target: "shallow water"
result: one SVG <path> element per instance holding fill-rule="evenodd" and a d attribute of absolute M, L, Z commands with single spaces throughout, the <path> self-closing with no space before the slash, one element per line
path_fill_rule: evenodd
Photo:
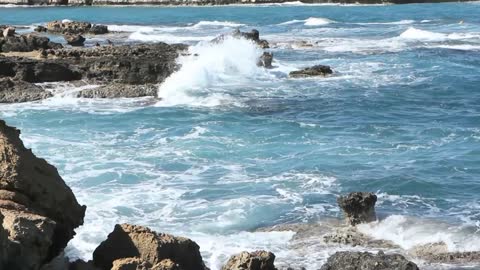
<path fill-rule="evenodd" d="M 81 203 L 88 206 L 85 222 L 67 248 L 69 256 L 87 258 L 116 222 L 126 222 L 147 225 L 157 230 L 191 237 L 200 244 L 206 263 L 216 270 L 228 256 L 238 251 L 265 248 L 275 252 L 280 263 L 317 269 L 334 250 L 309 250 L 311 259 L 289 245 L 293 232 L 251 232 L 257 228 L 285 223 L 314 222 L 341 215 L 334 199 L 337 195 L 356 190 L 375 191 L 379 196 L 378 213 L 385 220 L 364 230 L 374 236 L 391 240 L 404 247 L 442 240 L 453 250 L 478 250 L 480 241 L 480 22 L 480 5 L 476 3 L 389 6 L 312 6 L 180 7 L 174 8 L 144 7 L 14 8 L 0 8 L 0 23 L 30 26 L 56 19 L 86 20 L 110 25 L 111 29 L 129 33 L 107 36 L 117 43 L 146 41 L 187 42 L 199 57 L 178 59 L 184 67 L 159 87 L 160 102 L 150 99 L 89 100 L 72 98 L 70 93 L 79 89 L 67 84 L 54 84 L 55 97 L 41 102 L 0 106 L 0 115 L 9 124 L 20 128 L 25 144 L 57 167 Z M 276 68 L 267 71 L 254 65 L 261 51 L 247 41 L 229 40 L 216 46 L 201 42 L 237 28 L 244 30 L 259 28 L 262 37 L 272 42 Z M 333 67 L 335 75 L 329 78 L 288 79 L 287 72 L 316 64 L 326 64 Z M 405 216 L 428 218 L 429 222 L 411 222 Z M 313 46 L 303 47 L 298 41 L 305 41 Z"/>

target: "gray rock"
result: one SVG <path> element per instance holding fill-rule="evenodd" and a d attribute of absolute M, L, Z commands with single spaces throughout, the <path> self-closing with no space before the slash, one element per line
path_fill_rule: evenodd
<path fill-rule="evenodd" d="M 83 90 L 78 93 L 76 97 L 89 98 L 122 98 L 120 97 L 129 98 L 138 97 L 151 96 L 156 97 L 158 90 L 158 86 L 153 84 L 138 85 L 118 84 L 111 84 L 103 86 L 96 88 Z"/>
<path fill-rule="evenodd" d="M 93 25 L 89 22 L 73 21 L 51 21 L 53 22 L 48 22 L 46 27 L 49 32 L 68 35 L 94 34 L 104 34 L 108 33 L 108 27 L 104 25 Z"/>
<path fill-rule="evenodd" d="M 337 202 L 340 208 L 343 210 L 347 223 L 353 226 L 362 223 L 367 223 L 376 220 L 375 205 L 377 200 L 377 196 L 373 193 L 365 192 L 353 192 L 345 196 L 341 196 L 337 198 Z"/>
<path fill-rule="evenodd" d="M 40 26 L 36 26 L 34 29 L 34 31 L 39 32 L 46 32 L 47 30 L 47 28 L 43 26 L 39 25 Z"/>
<path fill-rule="evenodd" d="M 273 54 L 268 52 L 264 52 L 257 62 L 257 66 L 261 66 L 267 68 L 272 68 Z"/>
<path fill-rule="evenodd" d="M 109 28 L 105 25 L 94 25 L 89 29 L 89 33 L 96 34 L 94 35 L 107 34 L 109 32 L 108 29 Z"/>
<path fill-rule="evenodd" d="M 387 255 L 380 251 L 377 255 L 366 252 L 350 252 L 346 251 L 344 252 L 336 252 L 335 254 L 328 258 L 327 262 L 321 267 L 321 270 L 417 270 L 419 269 L 416 264 L 407 260 L 403 255 L 395 254 Z"/>
<path fill-rule="evenodd" d="M 34 101 L 44 99 L 52 96 L 52 94 L 33 84 L 23 81 L 16 81 L 9 78 L 0 78 L 0 103 L 16 103 Z"/>
<path fill-rule="evenodd" d="M 333 73 L 332 69 L 328 66 L 321 65 L 317 65 L 315 66 L 306 68 L 301 70 L 295 71 L 290 72 L 289 75 L 291 77 L 308 77 L 321 76 L 325 76 L 329 75 Z"/>
<path fill-rule="evenodd" d="M 15 36 L 11 36 L 3 38 L 0 38 L 0 51 L 5 52 L 28 52 L 41 49 L 52 49 L 61 48 L 62 46 L 61 44 L 52 42 L 47 37 L 41 36 L 34 34 L 27 34 L 25 35 Z"/>
<path fill-rule="evenodd" d="M 14 36 L 15 32 L 15 28 L 11 27 L 6 27 L 5 29 L 4 27 L 3 33 L 3 37 L 6 37 L 4 38 Z"/>

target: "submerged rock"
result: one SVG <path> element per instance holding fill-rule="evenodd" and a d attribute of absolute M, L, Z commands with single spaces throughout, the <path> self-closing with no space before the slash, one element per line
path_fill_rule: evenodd
<path fill-rule="evenodd" d="M 222 268 L 222 270 L 276 270 L 274 264 L 275 256 L 273 253 L 261 250 L 260 251 L 248 252 L 242 252 L 239 254 L 232 256 Z"/>
<path fill-rule="evenodd" d="M 347 223 L 353 226 L 362 223 L 367 223 L 376 220 L 375 205 L 377 200 L 377 196 L 373 193 L 365 192 L 353 192 L 345 196 L 341 196 L 337 198 L 337 202 L 340 208 L 343 210 Z"/>
<path fill-rule="evenodd" d="M 34 101 L 44 99 L 52 96 L 52 94 L 33 84 L 23 81 L 13 80 L 9 78 L 0 78 L 0 103 L 14 103 Z"/>
<path fill-rule="evenodd" d="M 128 258 L 135 258 L 132 263 L 139 264 L 150 265 L 160 267 L 171 265 L 172 269 L 177 264 L 181 270 L 200 270 L 207 269 L 204 264 L 199 250 L 199 246 L 193 241 L 187 238 L 179 237 L 161 233 L 157 233 L 145 227 L 126 224 L 116 225 L 114 231 L 108 235 L 108 238 L 97 247 L 93 254 L 93 263 L 98 267 L 104 270 L 110 270 L 116 260 Z M 174 263 L 172 264 L 164 260 L 169 260 Z M 125 264 L 117 262 L 116 265 Z"/>
<path fill-rule="evenodd" d="M 387 255 L 380 251 L 378 254 L 374 254 L 367 252 L 351 252 L 346 251 L 342 252 L 337 252 L 328 258 L 327 262 L 321 267 L 321 270 L 417 270 L 419 269 L 416 264 L 407 260 L 403 255 L 395 254 Z"/>
<path fill-rule="evenodd" d="M 86 206 L 79 205 L 73 193 L 60 176 L 55 168 L 44 160 L 36 157 L 30 150 L 25 148 L 19 137 L 20 132 L 14 128 L 8 126 L 0 119 L 0 212 L 4 217 L 2 229 L 8 232 L 8 241 L 6 250 L 7 256 L 0 268 L 5 269 L 28 270 L 36 270 L 59 254 L 75 234 L 74 229 L 83 224 Z"/>
<path fill-rule="evenodd" d="M 321 76 L 325 76 L 329 75 L 333 73 L 332 69 L 328 66 L 322 65 L 317 65 L 315 66 L 306 68 L 301 70 L 295 71 L 290 72 L 289 75 L 291 77 L 308 77 Z"/>

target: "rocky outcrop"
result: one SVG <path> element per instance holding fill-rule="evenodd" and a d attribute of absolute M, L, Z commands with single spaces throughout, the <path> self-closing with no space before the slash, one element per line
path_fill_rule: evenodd
<path fill-rule="evenodd" d="M 378 254 L 374 254 L 367 252 L 350 252 L 347 251 L 343 252 L 338 252 L 328 258 L 327 262 L 321 267 L 321 270 L 417 270 L 419 269 L 416 264 L 407 260 L 403 255 L 395 254 L 387 255 L 380 251 Z"/>
<path fill-rule="evenodd" d="M 67 43 L 68 44 L 72 46 L 84 46 L 84 43 L 86 39 L 83 36 L 79 35 L 65 35 L 64 38 Z"/>
<path fill-rule="evenodd" d="M 353 226 L 362 223 L 367 223 L 376 220 L 375 205 L 377 200 L 377 196 L 373 193 L 365 192 L 352 192 L 345 196 L 341 196 L 337 198 L 337 202 L 340 208 L 343 210 L 347 223 Z"/>
<path fill-rule="evenodd" d="M 47 31 L 54 33 L 69 35 L 92 34 L 96 35 L 100 34 L 104 34 L 108 33 L 108 27 L 104 25 L 94 25 L 88 22 L 72 21 L 64 20 L 62 21 L 56 21 L 48 22 L 46 26 Z"/>
<path fill-rule="evenodd" d="M 239 254 L 232 256 L 222 268 L 222 270 L 276 270 L 274 264 L 275 256 L 273 253 L 261 250 L 262 251 L 248 252 L 242 252 Z"/>
<path fill-rule="evenodd" d="M 0 103 L 14 103 L 34 101 L 44 99 L 52 96 L 50 93 L 35 85 L 24 81 L 19 81 L 8 78 L 0 78 Z"/>
<path fill-rule="evenodd" d="M 44 160 L 36 157 L 31 150 L 25 148 L 19 137 L 20 132 L 14 128 L 7 126 L 4 121 L 0 121 L 0 212 L 4 217 L 2 227 L 8 234 L 8 241 L 6 250 L 7 256 L 2 269 L 35 270 L 55 257 L 59 254 L 75 234 L 74 229 L 82 224 L 86 207 L 79 205 L 73 193 L 60 176 L 55 168 Z"/>
<path fill-rule="evenodd" d="M 242 32 L 238 29 L 229 34 L 223 34 L 217 37 L 210 42 L 217 43 L 223 41 L 226 37 L 243 38 L 249 40 L 250 40 L 259 46 L 259 47 L 264 49 L 269 48 L 269 44 L 267 40 L 260 39 L 260 34 L 258 30 L 254 29 L 253 29 L 249 32 Z"/>
<path fill-rule="evenodd" d="M 128 264 L 147 266 L 165 267 L 169 265 L 174 269 L 176 265 L 183 270 L 199 270 L 206 269 L 199 251 L 199 246 L 193 241 L 187 238 L 179 237 L 161 233 L 157 233 L 145 227 L 126 224 L 116 225 L 113 232 L 109 234 L 107 239 L 96 248 L 93 254 L 93 263 L 98 267 L 104 270 L 109 270 L 115 265 L 118 267 L 126 264 L 125 260 L 115 263 L 118 259 L 135 258 L 128 261 Z"/>
<path fill-rule="evenodd" d="M 257 62 L 257 66 L 259 66 L 267 68 L 272 68 L 273 54 L 268 52 L 264 52 Z"/>
<path fill-rule="evenodd" d="M 15 28 L 11 27 L 7 27 L 3 29 L 3 33 L 2 33 L 4 38 L 12 36 L 14 36 L 15 32 Z"/>
<path fill-rule="evenodd" d="M 4 37 L 0 38 L 0 52 L 28 52 L 41 49 L 55 49 L 62 48 L 62 45 L 58 43 L 52 42 L 47 37 L 41 36 L 34 34 L 27 34 L 25 35 Z"/>
<path fill-rule="evenodd" d="M 77 93 L 77 97 L 86 98 L 117 98 L 124 97 L 129 98 L 150 96 L 155 97 L 157 96 L 158 86 L 154 84 L 137 85 L 119 84 L 108 84 L 110 85 L 101 86 L 97 88 L 83 90 Z"/>
<path fill-rule="evenodd" d="M 322 65 L 315 65 L 317 66 L 310 67 L 296 71 L 289 72 L 289 76 L 298 78 L 299 77 L 310 77 L 321 76 L 325 76 L 329 75 L 333 73 L 332 69 L 328 66 Z"/>

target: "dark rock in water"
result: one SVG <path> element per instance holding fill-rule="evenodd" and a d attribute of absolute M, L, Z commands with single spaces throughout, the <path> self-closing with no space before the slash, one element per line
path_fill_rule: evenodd
<path fill-rule="evenodd" d="M 41 49 L 51 49 L 62 48 L 62 44 L 51 42 L 48 37 L 39 36 L 35 34 L 29 34 L 25 35 L 17 36 L 12 36 L 4 38 L 0 38 L 0 51 L 5 52 L 28 52 Z"/>
<path fill-rule="evenodd" d="M 97 35 L 102 34 L 106 34 L 110 31 L 108 31 L 108 27 L 105 25 L 94 25 L 90 28 L 89 33 L 91 33 Z"/>
<path fill-rule="evenodd" d="M 317 65 L 315 66 L 296 71 L 293 71 L 289 73 L 290 78 L 291 77 L 307 77 L 320 76 L 324 76 L 329 75 L 333 73 L 332 69 L 328 66 L 322 65 Z"/>
<path fill-rule="evenodd" d="M 47 28 L 43 26 L 39 26 L 41 25 L 37 26 L 34 28 L 34 31 L 39 32 L 46 32 L 47 30 Z"/>
<path fill-rule="evenodd" d="M 68 269 L 69 270 L 103 270 L 94 266 L 93 261 L 90 261 L 86 262 L 82 260 L 77 260 L 73 262 L 70 262 Z M 49 270 L 51 269 L 46 269 Z M 135 269 L 134 267 L 133 269 Z"/>
<path fill-rule="evenodd" d="M 348 224 L 354 226 L 361 223 L 367 223 L 376 220 L 375 205 L 377 200 L 377 196 L 373 193 L 367 192 L 353 192 L 345 196 L 341 196 L 337 198 L 337 202 L 339 206 L 343 211 Z"/>
<path fill-rule="evenodd" d="M 114 262 L 120 259 L 135 258 L 134 260 L 129 262 L 129 264 L 137 264 L 153 265 L 152 269 L 158 269 L 154 266 L 172 266 L 166 269 L 175 269 L 176 265 L 183 270 L 202 270 L 207 269 L 204 264 L 199 250 L 199 246 L 193 241 L 187 238 L 179 237 L 161 233 L 157 233 L 145 227 L 126 224 L 121 225 L 116 225 L 114 231 L 108 235 L 108 238 L 97 247 L 93 254 L 93 261 L 96 266 L 104 270 L 109 270 L 115 265 L 124 265 L 126 261 Z"/>
<path fill-rule="evenodd" d="M 225 38 L 229 36 L 237 38 L 242 38 L 253 41 L 255 43 L 261 48 L 269 48 L 269 44 L 268 41 L 264 40 L 260 40 L 260 35 L 258 30 L 254 29 L 251 30 L 251 32 L 242 32 L 238 29 L 236 30 L 230 34 L 226 35 L 221 35 L 212 40 L 211 42 L 216 43 L 223 41 Z"/>
<path fill-rule="evenodd" d="M 268 52 L 264 52 L 257 62 L 257 66 L 261 66 L 267 68 L 272 68 L 273 54 Z"/>
<path fill-rule="evenodd" d="M 276 270 L 274 264 L 275 256 L 273 253 L 261 250 L 263 251 L 247 252 L 243 252 L 239 254 L 232 256 L 222 268 L 222 270 Z"/>
<path fill-rule="evenodd" d="M 86 39 L 83 36 L 79 35 L 67 35 L 63 37 L 67 42 L 69 45 L 74 46 L 84 46 L 84 43 Z"/>
<path fill-rule="evenodd" d="M 25 147 L 19 137 L 20 133 L 17 129 L 7 126 L 4 121 L 0 120 L 0 173 L 1 177 L 0 186 L 0 213 L 4 217 L 1 229 L 8 232 L 8 242 L 6 250 L 7 255 L 4 259 L 2 269 L 31 270 L 36 270 L 62 252 L 67 243 L 75 234 L 74 229 L 83 224 L 86 207 L 78 204 L 74 195 L 53 166 L 43 159 L 36 157 L 30 150 Z"/>
<path fill-rule="evenodd" d="M 366 252 L 350 252 L 347 251 L 343 252 L 336 252 L 335 254 L 328 258 L 327 262 L 321 268 L 321 270 L 417 270 L 419 269 L 415 263 L 407 260 L 404 256 L 397 254 L 386 255 L 380 251 L 377 255 Z"/>
<path fill-rule="evenodd" d="M 34 101 L 44 99 L 52 96 L 52 94 L 33 84 L 23 81 L 15 81 L 8 78 L 0 78 L 0 103 L 16 103 Z"/>
<path fill-rule="evenodd" d="M 108 33 L 108 27 L 104 25 L 93 25 L 89 22 L 71 21 L 53 21 L 48 23 L 46 27 L 49 32 L 62 34 L 69 35 L 92 34 L 104 34 Z"/>
<path fill-rule="evenodd" d="M 117 98 L 124 97 L 129 98 L 138 97 L 151 96 L 156 97 L 158 90 L 158 86 L 154 84 L 137 85 L 119 84 L 111 84 L 103 86 L 96 88 L 83 90 L 78 93 L 76 97 L 89 98 Z"/>
<path fill-rule="evenodd" d="M 15 28 L 13 27 L 7 27 L 3 29 L 3 37 L 7 38 L 8 37 L 14 36 L 15 32 Z"/>

